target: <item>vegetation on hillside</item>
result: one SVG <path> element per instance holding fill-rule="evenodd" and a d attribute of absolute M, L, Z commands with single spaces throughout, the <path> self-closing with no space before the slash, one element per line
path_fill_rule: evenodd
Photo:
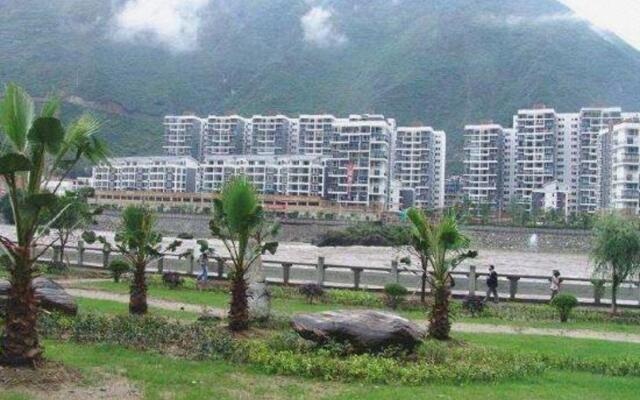
<path fill-rule="evenodd" d="M 5 1 L 0 18 L 0 53 L 13 55 L 0 58 L 0 84 L 14 78 L 42 97 L 54 86 L 87 101 L 73 101 L 86 106 L 98 105 L 97 114 L 109 118 L 104 133 L 117 154 L 158 152 L 162 115 L 190 111 L 206 115 L 210 113 L 299 113 L 328 112 L 339 114 L 378 112 L 396 118 L 400 124 L 425 123 L 448 132 L 448 155 L 453 160 L 460 161 L 462 127 L 467 123 L 490 119 L 509 126 L 511 115 L 519 108 L 543 102 L 562 111 L 576 110 L 581 106 L 609 104 L 639 109 L 640 54 L 629 46 L 612 37 L 606 39 L 578 19 L 549 18 L 543 23 L 508 23 L 568 13 L 568 9 L 555 0 L 455 0 L 443 1 L 333 0 L 323 5 L 332 10 L 330 22 L 347 39 L 342 45 L 320 48 L 304 40 L 300 19 L 313 6 L 304 0 L 240 1 L 211 2 L 200 16 L 199 47 L 194 51 L 174 52 L 149 40 L 132 42 L 113 40 L 113 19 L 123 2 L 106 2 L 101 0 Z"/>

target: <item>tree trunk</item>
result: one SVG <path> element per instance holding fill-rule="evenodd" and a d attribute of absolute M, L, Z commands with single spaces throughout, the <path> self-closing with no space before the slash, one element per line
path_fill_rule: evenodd
<path fill-rule="evenodd" d="M 248 327 L 249 316 L 248 307 L 247 290 L 248 286 L 242 274 L 234 273 L 232 279 L 231 298 L 229 316 L 229 328 L 233 331 L 239 331 L 246 330 Z"/>
<path fill-rule="evenodd" d="M 616 314 L 617 312 L 617 301 L 618 281 L 617 283 L 614 276 L 614 279 L 612 283 L 612 288 L 611 309 L 611 313 Z"/>
<path fill-rule="evenodd" d="M 145 265 L 141 266 L 136 266 L 134 273 L 134 279 L 131 285 L 130 292 L 129 312 L 133 315 L 141 315 L 146 314 L 148 309 L 147 300 L 147 286 L 145 276 Z"/>
<path fill-rule="evenodd" d="M 37 328 L 38 300 L 32 287 L 32 265 L 27 261 L 30 256 L 29 251 L 23 259 L 16 259 L 16 264 L 10 274 L 11 286 L 8 293 L 4 331 L 4 335 L 1 342 L 0 363 L 12 366 L 35 366 L 42 358 L 42 350 L 39 343 Z"/>
<path fill-rule="evenodd" d="M 423 304 L 426 302 L 426 288 L 427 274 L 426 270 L 423 270 L 421 278 L 421 292 L 420 297 L 422 305 Z"/>
<path fill-rule="evenodd" d="M 433 287 L 434 302 L 432 306 L 429 329 L 428 333 L 431 338 L 439 340 L 448 340 L 451 327 L 449 319 L 449 297 L 450 291 L 448 285 L 446 284 L 437 287 Z"/>

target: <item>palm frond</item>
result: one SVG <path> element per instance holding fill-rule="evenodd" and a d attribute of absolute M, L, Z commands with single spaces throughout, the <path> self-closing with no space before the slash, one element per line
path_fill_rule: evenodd
<path fill-rule="evenodd" d="M 34 104 L 32 99 L 26 91 L 21 87 L 13 83 L 9 83 L 6 88 L 4 97 L 0 103 L 0 124 L 2 131 L 6 135 L 7 141 L 14 151 L 25 153 L 27 146 L 27 135 L 34 119 Z"/>

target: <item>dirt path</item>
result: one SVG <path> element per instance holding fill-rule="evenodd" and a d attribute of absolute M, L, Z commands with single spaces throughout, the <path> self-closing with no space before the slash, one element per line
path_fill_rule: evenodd
<path fill-rule="evenodd" d="M 636 334 L 629 334 L 617 332 L 604 332 L 581 329 L 531 328 L 533 327 L 520 327 L 505 325 L 466 323 L 453 323 L 452 328 L 453 332 L 472 333 L 482 333 L 507 334 L 564 337 L 582 339 L 591 339 L 615 342 L 640 343 L 640 335 Z M 67 292 L 73 296 L 93 299 L 113 301 L 123 303 L 129 303 L 129 296 L 125 294 L 120 294 L 97 290 L 79 289 L 67 288 Z M 163 300 L 153 299 L 149 299 L 148 302 L 150 306 L 173 311 L 184 311 L 196 313 L 202 313 L 204 306 Z M 207 308 L 207 311 L 217 316 L 225 317 L 227 313 L 226 310 L 219 308 Z M 426 324 L 426 321 L 416 321 L 417 323 Z"/>
<path fill-rule="evenodd" d="M 222 317 L 226 316 L 226 311 L 222 309 L 206 307 L 203 305 L 197 305 L 170 301 L 148 298 L 148 304 L 149 306 L 172 311 L 185 311 L 195 313 L 201 313 L 206 308 L 209 313 Z M 96 290 L 80 289 L 67 288 L 66 290 L 71 296 L 101 300 L 105 300 L 123 303 L 129 303 L 129 295 Z"/>
<path fill-rule="evenodd" d="M 582 329 L 567 329 L 545 328 L 518 327 L 514 326 L 467 323 L 454 323 L 452 327 L 452 331 L 467 333 L 485 333 L 508 334 L 533 335 L 563 337 L 583 339 L 595 339 L 615 342 L 640 343 L 640 335 L 636 334 L 629 334 L 617 332 L 611 332 L 597 331 Z"/>

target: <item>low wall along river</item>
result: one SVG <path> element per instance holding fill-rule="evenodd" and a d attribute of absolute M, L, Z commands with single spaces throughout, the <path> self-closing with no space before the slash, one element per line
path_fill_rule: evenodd
<path fill-rule="evenodd" d="M 589 281 L 591 274 L 591 264 L 588 257 L 591 239 L 591 234 L 587 231 L 485 227 L 464 227 L 465 232 L 472 238 L 473 248 L 479 251 L 478 257 L 459 266 L 456 274 L 457 288 L 462 288 L 464 294 L 470 287 L 469 275 L 475 268 L 478 292 L 484 291 L 484 275 L 489 264 L 494 264 L 501 277 L 500 291 L 503 296 L 508 296 L 512 290 L 516 298 L 531 300 L 542 300 L 548 298 L 549 285 L 548 278 L 554 269 L 559 269 L 567 280 L 565 287 L 586 302 L 593 302 L 593 289 Z M 278 252 L 273 256 L 265 257 L 268 278 L 276 283 L 286 279 L 292 283 L 317 281 L 319 260 L 328 267 L 322 270 L 325 284 L 342 287 L 378 288 L 390 281 L 398 281 L 410 288 L 417 288 L 419 280 L 415 272 L 405 270 L 401 264 L 397 266 L 397 273 L 393 272 L 394 261 L 409 254 L 406 248 L 353 246 L 345 247 L 318 247 L 309 242 L 328 230 L 345 228 L 346 223 L 339 221 L 284 221 Z M 161 214 L 159 218 L 159 226 L 166 234 L 167 242 L 179 232 L 189 232 L 196 238 L 208 238 L 208 219 L 201 215 L 179 215 Z M 193 261 L 167 256 L 163 263 L 164 270 L 174 270 L 189 273 L 195 268 Z M 107 237 L 113 237 L 113 232 L 118 222 L 118 214 L 106 214 L 99 217 L 99 224 L 95 229 Z M 625 303 L 637 305 L 640 298 L 640 289 L 634 280 L 624 285 L 621 296 Z M 101 268 L 106 260 L 100 249 L 90 245 L 84 256 L 84 263 Z M 222 244 L 216 240 L 209 241 L 220 256 L 226 256 Z M 185 240 L 180 252 L 188 248 L 197 249 L 195 240 Z M 0 225 L 0 233 L 12 236 L 13 226 Z M 73 264 L 78 260 L 78 251 L 71 248 L 68 253 Z M 414 269 L 419 265 L 415 258 L 410 269 Z M 48 257 L 55 256 L 50 251 Z"/>

